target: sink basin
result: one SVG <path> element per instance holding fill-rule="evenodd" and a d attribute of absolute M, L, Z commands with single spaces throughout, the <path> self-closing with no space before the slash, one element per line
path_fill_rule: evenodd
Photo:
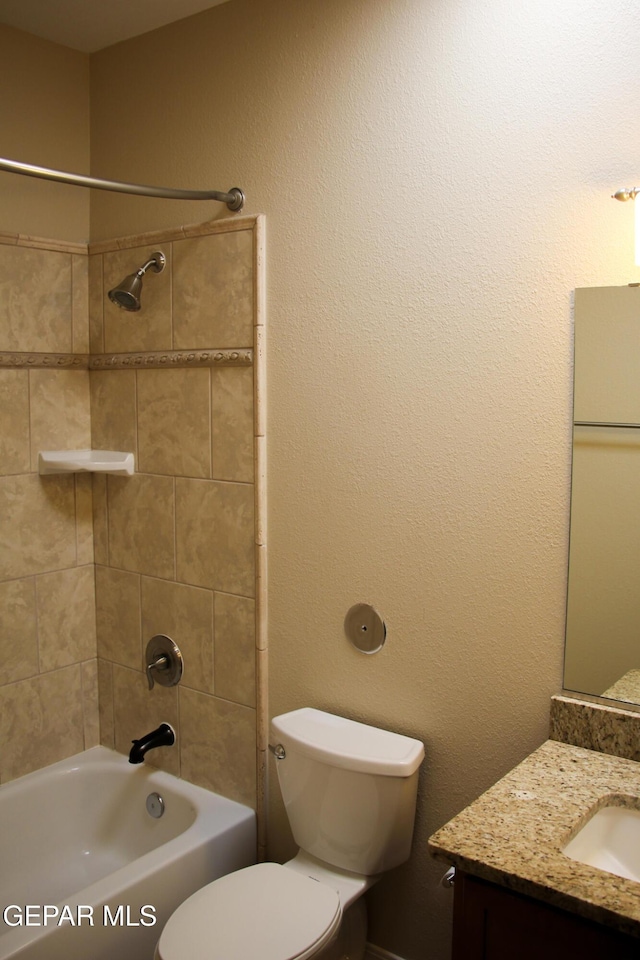
<path fill-rule="evenodd" d="M 572 859 L 598 868 L 625 878 L 640 881 L 640 810 L 617 805 L 609 805 L 598 810 L 563 849 L 563 853 Z"/>

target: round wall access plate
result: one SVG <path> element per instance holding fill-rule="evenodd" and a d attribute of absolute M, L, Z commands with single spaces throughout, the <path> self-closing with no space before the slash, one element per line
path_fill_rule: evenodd
<path fill-rule="evenodd" d="M 386 625 L 377 611 L 369 604 L 360 603 L 351 607 L 345 616 L 344 627 L 346 636 L 359 651 L 368 654 L 376 653 L 383 647 L 386 637 Z"/>

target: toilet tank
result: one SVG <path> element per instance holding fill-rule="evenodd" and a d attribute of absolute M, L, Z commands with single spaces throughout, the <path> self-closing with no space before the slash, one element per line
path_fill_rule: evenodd
<path fill-rule="evenodd" d="M 335 867 L 368 876 L 387 870 L 405 861 L 410 853 L 415 813 L 418 771 L 424 756 L 424 744 L 411 738 L 310 708 L 304 708 L 273 718 L 271 746 L 284 748 L 284 755 L 276 764 L 281 792 L 295 841 L 302 850 Z"/>

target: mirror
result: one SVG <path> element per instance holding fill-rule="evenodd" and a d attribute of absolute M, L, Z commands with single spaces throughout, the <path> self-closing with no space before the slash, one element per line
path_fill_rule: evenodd
<path fill-rule="evenodd" d="M 573 452 L 569 565 L 564 684 L 566 690 L 640 704 L 640 286 L 578 289 L 575 295 L 575 350 Z"/>

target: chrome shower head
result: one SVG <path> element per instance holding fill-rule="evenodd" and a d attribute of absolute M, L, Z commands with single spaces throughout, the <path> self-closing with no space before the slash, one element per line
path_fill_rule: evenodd
<path fill-rule="evenodd" d="M 109 299 L 118 306 L 129 311 L 137 311 L 141 308 L 140 299 L 140 295 L 142 287 L 142 277 L 138 272 L 127 276 L 118 286 L 108 292 Z"/>
<path fill-rule="evenodd" d="M 141 307 L 140 299 L 142 288 L 142 279 L 148 269 L 158 273 L 162 272 L 166 264 L 166 256 L 160 251 L 156 251 L 147 262 L 134 273 L 125 277 L 122 282 L 108 292 L 109 299 L 118 306 L 128 311 L 138 311 Z"/>

